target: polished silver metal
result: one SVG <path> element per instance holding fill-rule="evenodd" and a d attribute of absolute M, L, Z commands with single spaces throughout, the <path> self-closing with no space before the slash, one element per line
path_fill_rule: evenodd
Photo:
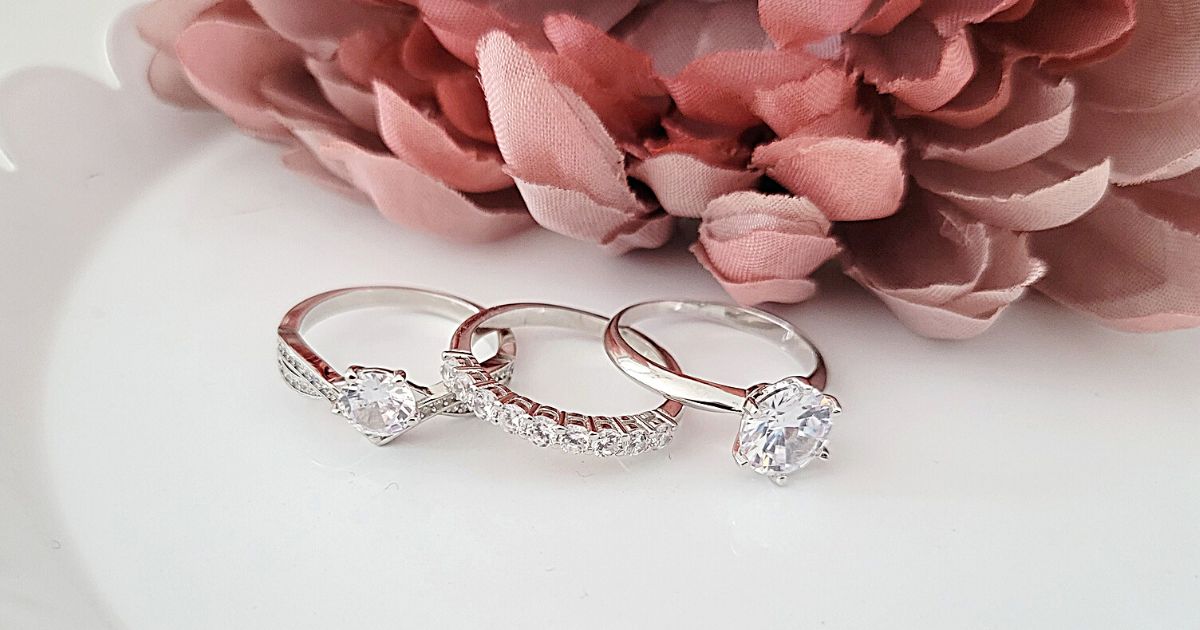
<path fill-rule="evenodd" d="M 818 389 L 825 387 L 826 375 L 824 361 L 816 346 L 788 321 L 761 310 L 722 303 L 702 301 L 666 300 L 635 304 L 620 311 L 609 321 L 603 334 L 606 353 L 622 372 L 649 389 L 689 406 L 708 410 L 741 413 L 750 388 L 727 385 L 685 374 L 642 353 L 628 339 L 625 332 L 639 322 L 659 317 L 672 316 L 710 321 L 763 338 L 775 344 L 800 362 L 803 372 L 797 375 Z"/>
<path fill-rule="evenodd" d="M 664 447 L 672 437 L 682 405 L 668 398 L 654 410 L 624 416 L 595 416 L 560 410 L 533 400 L 512 391 L 476 362 L 470 354 L 470 349 L 485 328 L 554 327 L 602 335 L 607 321 L 605 317 L 585 311 L 558 305 L 535 303 L 515 303 L 488 308 L 466 319 L 452 336 L 449 349 L 443 355 L 445 376 L 450 376 L 451 386 L 462 401 L 472 404 L 478 416 L 526 438 L 538 446 L 558 445 L 570 453 L 591 453 L 599 456 L 632 455 Z M 651 340 L 634 331 L 627 331 L 630 346 L 677 371 L 678 366 L 673 357 Z"/>
<path fill-rule="evenodd" d="M 280 372 L 286 383 L 296 391 L 309 397 L 324 398 L 335 404 L 346 387 L 360 370 L 382 370 L 351 365 L 344 375 L 333 367 L 309 345 L 303 336 L 314 326 L 334 316 L 357 310 L 381 307 L 397 308 L 415 314 L 429 314 L 458 323 L 480 311 L 482 307 L 457 296 L 419 288 L 392 286 L 363 286 L 338 289 L 315 295 L 295 305 L 283 317 L 278 327 L 277 359 Z M 403 370 L 393 370 L 394 375 L 408 385 L 418 396 L 416 411 L 418 423 L 434 415 L 470 413 L 470 409 L 460 404 L 441 381 L 428 385 L 409 382 Z M 496 335 L 496 354 L 480 363 L 481 369 L 492 375 L 500 382 L 505 382 L 511 373 L 511 364 L 516 352 L 515 338 L 509 330 L 488 329 L 481 331 L 480 338 L 488 334 Z M 374 444 L 385 444 L 396 436 L 382 438 L 364 433 Z M 332 411 L 339 413 L 336 405 Z"/>

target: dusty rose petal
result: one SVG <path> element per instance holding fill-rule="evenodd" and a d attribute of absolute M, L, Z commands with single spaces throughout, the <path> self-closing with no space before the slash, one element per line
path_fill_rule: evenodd
<path fill-rule="evenodd" d="M 874 12 L 868 12 L 853 30 L 853 32 L 866 35 L 882 35 L 892 30 L 921 6 L 923 0 L 883 0 L 874 4 Z"/>
<path fill-rule="evenodd" d="M 817 41 L 849 30 L 872 4 L 872 0 L 759 0 L 759 11 L 763 26 L 775 42 L 782 47 L 795 44 Z"/>
<path fill-rule="evenodd" d="M 873 116 L 859 108 L 857 101 L 857 77 L 838 67 L 831 66 L 819 69 L 807 77 L 771 88 L 756 91 L 751 106 L 753 114 L 767 124 L 782 138 L 804 131 L 806 135 L 842 135 L 866 137 Z"/>
<path fill-rule="evenodd" d="M 451 240 L 470 242 L 493 240 L 513 234 L 531 225 L 530 217 L 522 211 L 519 198 L 512 194 L 497 193 L 466 196 L 447 187 L 392 156 L 373 152 L 318 128 L 294 127 L 293 132 L 327 170 L 365 193 L 384 216 L 393 221 L 411 228 L 437 234 Z"/>
<path fill-rule="evenodd" d="M 331 106 L 351 122 L 363 129 L 372 132 L 378 132 L 376 98 L 372 92 L 344 79 L 336 70 L 336 66 L 328 62 L 322 62 L 311 58 L 306 60 L 306 66 L 319 85 L 324 96 Z"/>
<path fill-rule="evenodd" d="M 375 92 L 378 99 L 380 136 L 391 152 L 410 165 L 460 191 L 476 193 L 496 191 L 513 186 L 513 180 L 504 172 L 499 153 L 494 148 L 483 145 L 467 145 L 454 139 L 439 122 L 416 108 L 386 85 L 376 83 Z"/>
<path fill-rule="evenodd" d="M 1045 266 L 1041 261 L 1029 255 L 1026 236 L 972 221 L 954 210 L 947 201 L 926 193 L 914 193 L 902 211 L 893 217 L 875 222 L 845 224 L 843 235 L 847 250 L 846 273 L 882 299 L 901 321 L 918 333 L 933 338 L 960 339 L 977 335 L 992 325 L 1001 312 L 1044 274 Z"/>
<path fill-rule="evenodd" d="M 914 143 L 924 159 L 941 160 L 984 171 L 996 171 L 1014 167 L 1043 155 L 1066 140 L 1071 130 L 1072 117 L 1075 112 L 1074 87 L 1069 81 L 1057 82 L 1032 75 L 1018 75 L 1027 79 L 1019 82 L 1010 104 L 1000 115 L 972 129 L 964 129 L 927 123 L 914 138 Z M 1103 159 L 1087 161 L 1086 167 L 1091 167 Z"/>
<path fill-rule="evenodd" d="M 248 9 L 222 9 L 208 12 L 183 31 L 176 44 L 177 53 L 193 86 L 202 97 L 248 131 L 274 139 L 287 138 L 287 131 L 276 121 L 260 91 L 260 86 L 264 77 L 277 74 L 289 67 L 299 67 L 302 63 L 301 51 L 269 29 Z"/>
<path fill-rule="evenodd" d="M 1043 161 L 1038 161 L 1003 171 L 986 173 L 942 163 L 914 165 L 913 172 L 916 182 L 923 188 L 947 198 L 985 223 L 1018 231 L 1035 231 L 1061 226 L 1076 219 L 1095 206 L 1107 191 L 1110 166 L 1108 160 L 1078 173 Z"/>
<path fill-rule="evenodd" d="M 895 212 L 905 189 L 905 178 L 902 167 L 903 147 L 879 141 L 848 138 L 826 138 L 801 136 L 781 140 L 761 147 L 754 152 L 753 164 L 796 195 L 807 197 L 830 219 L 841 221 L 856 221 L 885 217 Z"/>
<path fill-rule="evenodd" d="M 367 25 L 377 26 L 393 24 L 397 25 L 406 24 L 416 17 L 416 10 L 401 0 L 386 5 L 350 0 L 311 0 L 301 3 L 290 0 L 247 0 L 254 10 L 271 29 L 318 59 L 328 59 L 334 54 L 341 39 Z"/>
<path fill-rule="evenodd" d="M 692 247 L 693 253 L 735 300 L 742 304 L 755 304 L 765 302 L 797 302 L 809 298 L 816 289 L 809 277 L 813 271 L 836 255 L 841 247 L 829 233 L 831 224 L 812 203 L 805 199 L 786 195 L 770 195 L 752 191 L 740 191 L 715 198 L 704 211 L 698 240 Z"/>
<path fill-rule="evenodd" d="M 1015 57 L 1005 57 L 983 48 L 979 53 L 979 70 L 951 101 L 931 112 L 918 111 L 902 102 L 896 102 L 895 114 L 902 118 L 920 118 L 938 122 L 958 128 L 972 128 L 994 118 L 1011 103 L 1014 81 L 1033 80 L 1027 76 L 1037 71 L 1033 62 L 1018 64 Z M 1014 80 L 1014 74 L 1026 75 Z"/>
<path fill-rule="evenodd" d="M 1055 158 L 1074 168 L 1100 158 L 1111 157 L 1113 161 L 1112 181 L 1119 185 L 1129 185 L 1177 177 L 1200 167 L 1200 97 L 1175 109 L 1134 115 L 1099 110 L 1081 105 L 1076 115 L 1073 134 L 1055 154 Z"/>
<path fill-rule="evenodd" d="M 1174 190 L 1169 182 L 1115 190 L 1081 220 L 1060 228 L 1032 235 L 1034 251 L 1048 261 L 1050 272 L 1037 288 L 1060 303 L 1093 317 L 1114 328 L 1133 331 L 1155 331 L 1200 326 L 1200 196 L 1199 179 L 1186 187 L 1191 193 Z"/>
<path fill-rule="evenodd" d="M 668 82 L 669 91 L 681 113 L 697 120 L 733 127 L 747 127 L 757 123 L 758 119 L 753 110 L 755 91 L 772 88 L 807 77 L 830 62 L 805 53 L 781 51 L 728 51 L 715 53 L 697 60 L 683 69 L 675 78 Z"/>
<path fill-rule="evenodd" d="M 655 209 L 641 202 L 628 185 L 623 155 L 594 112 L 572 91 L 552 81 L 531 55 L 507 34 L 496 32 L 484 37 L 479 50 L 480 71 L 499 148 L 526 201 L 530 214 L 542 225 L 562 234 L 599 243 L 616 253 L 633 247 L 656 247 L 666 242 L 670 234 L 670 217 L 661 213 L 654 217 L 652 229 L 645 226 Z"/>
<path fill-rule="evenodd" d="M 965 29 L 945 36 L 939 33 L 933 24 L 914 16 L 904 21 L 888 34 L 878 37 L 852 35 L 847 38 L 847 44 L 854 64 L 862 70 L 865 80 L 873 84 L 882 92 L 894 95 L 909 107 L 919 111 L 932 111 L 950 102 L 972 78 L 976 68 L 971 38 Z"/>
<path fill-rule="evenodd" d="M 729 169 L 709 164 L 691 155 L 683 153 L 664 153 L 649 157 L 632 165 L 629 170 L 630 175 L 637 178 L 649 186 L 665 210 L 674 216 L 698 218 L 711 201 L 728 193 L 751 188 L 762 175 L 758 172 L 742 169 Z"/>
<path fill-rule="evenodd" d="M 746 51 L 767 50 L 773 48 L 772 42 L 759 23 L 755 2 L 712 2 L 704 0 L 662 0 L 639 10 L 626 30 L 621 33 L 621 38 L 629 45 L 643 52 L 650 57 L 657 72 L 665 78 L 673 77 L 694 60 L 721 51 L 742 50 Z"/>
<path fill-rule="evenodd" d="M 1200 19 L 1200 3 L 1169 0 L 1142 0 L 1137 3 L 1138 25 L 1128 45 L 1109 59 L 1083 69 L 1076 75 L 1082 99 L 1094 108 L 1114 111 L 1153 111 L 1173 108 L 1195 97 L 1200 89 Z"/>
<path fill-rule="evenodd" d="M 156 53 L 152 58 L 147 71 L 147 79 L 153 91 L 162 99 L 179 106 L 187 108 L 200 108 L 209 105 L 194 89 L 186 76 L 186 72 L 181 63 L 174 56 L 161 53 Z"/>
<path fill-rule="evenodd" d="M 1003 41 L 1006 48 L 1019 54 L 1036 56 L 1045 63 L 1053 63 L 1056 68 L 1069 69 L 1089 62 L 1105 54 L 1128 37 L 1136 22 L 1132 0 L 1042 0 L 1033 4 L 1027 15 L 1017 21 L 980 25 L 982 31 Z"/>

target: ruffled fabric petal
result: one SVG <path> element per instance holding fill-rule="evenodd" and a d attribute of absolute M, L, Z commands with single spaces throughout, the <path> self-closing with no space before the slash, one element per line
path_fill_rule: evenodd
<path fill-rule="evenodd" d="M 736 128 L 745 128 L 758 123 L 759 119 L 754 110 L 756 92 L 802 79 L 829 65 L 829 61 L 805 53 L 784 51 L 729 51 L 714 53 L 697 60 L 686 67 L 666 85 L 680 112 L 691 119 Z"/>
<path fill-rule="evenodd" d="M 692 155 L 684 153 L 661 153 L 635 163 L 629 169 L 629 174 L 649 186 L 666 212 L 677 217 L 698 218 L 714 199 L 731 192 L 751 189 L 762 175 L 754 170 L 724 168 L 709 164 Z"/>
<path fill-rule="evenodd" d="M 814 204 L 803 198 L 742 190 L 713 199 L 703 213 L 698 240 L 691 249 L 701 263 L 737 302 L 748 305 L 769 302 L 793 303 L 807 299 L 815 292 L 816 284 L 808 278 L 816 269 L 839 253 L 840 245 L 830 234 L 831 224 Z"/>
<path fill-rule="evenodd" d="M 759 0 L 759 12 L 763 26 L 777 44 L 783 47 L 817 41 L 850 30 L 874 2 L 870 0 Z"/>
<path fill-rule="evenodd" d="M 1049 264 L 1049 273 L 1037 288 L 1056 301 L 1120 330 L 1146 332 L 1200 326 L 1200 172 L 1177 179 L 1112 191 L 1094 210 L 1070 225 L 1032 235 L 1033 250 Z"/>
<path fill-rule="evenodd" d="M 478 55 L 480 71 L 499 150 L 534 219 L 543 226 L 573 238 L 595 242 L 616 254 L 635 248 L 660 246 L 669 239 L 673 222 L 669 216 L 641 201 L 629 186 L 625 172 L 625 157 L 596 115 L 578 95 L 552 80 L 531 55 L 506 33 L 493 32 L 482 39 Z"/>
<path fill-rule="evenodd" d="M 820 137 L 798 136 L 777 141 L 760 147 L 754 153 L 753 164 L 796 195 L 808 198 L 829 218 L 836 221 L 860 221 L 888 216 L 895 212 L 904 194 L 906 178 L 902 167 L 903 147 L 881 141 L 839 137 Z"/>
<path fill-rule="evenodd" d="M 199 95 L 249 132 L 272 139 L 286 139 L 289 133 L 274 119 L 259 87 L 265 77 L 302 66 L 304 53 L 272 31 L 248 8 L 222 5 L 206 12 L 181 33 L 176 43 L 178 57 L 184 66 L 189 80 Z"/>
<path fill-rule="evenodd" d="M 265 23 L 276 33 L 295 44 L 313 57 L 323 60 L 331 58 L 344 37 L 362 28 L 364 24 L 373 26 L 402 25 L 412 21 L 416 16 L 415 1 L 396 0 L 387 4 L 342 0 L 311 0 L 301 3 L 290 0 L 246 0 Z"/>
<path fill-rule="evenodd" d="M 848 251 L 844 264 L 846 273 L 883 300 L 902 322 L 919 334 L 933 338 L 960 339 L 978 335 L 991 326 L 1006 307 L 1023 295 L 1026 289 L 1045 274 L 1045 263 L 1030 255 L 1026 235 L 976 222 L 954 208 L 948 200 L 915 190 L 902 212 L 881 221 L 844 224 L 841 235 Z"/>
<path fill-rule="evenodd" d="M 1105 194 L 1109 185 L 1110 164 L 1107 160 L 1080 172 L 1073 172 L 1045 160 L 1040 160 L 1009 169 L 984 174 L 974 170 L 941 163 L 917 163 L 913 165 L 914 178 L 921 188 L 945 197 L 984 223 L 1017 231 L 1036 231 L 1062 226 L 1075 220 L 1093 208 Z"/>
<path fill-rule="evenodd" d="M 769 37 L 759 24 L 755 3 L 742 1 L 726 2 L 714 2 L 707 0 L 662 0 L 641 8 L 619 29 L 618 34 L 623 41 L 649 56 L 657 73 L 664 78 L 672 78 L 693 61 L 720 51 L 756 51 L 769 50 L 774 47 Z"/>
<path fill-rule="evenodd" d="M 951 101 L 974 76 L 976 69 L 972 40 L 966 29 L 943 35 L 932 23 L 914 15 L 885 35 L 874 37 L 851 35 L 846 40 L 852 62 L 862 71 L 865 80 L 875 85 L 880 92 L 893 95 L 907 106 L 917 111 L 932 111 Z"/>

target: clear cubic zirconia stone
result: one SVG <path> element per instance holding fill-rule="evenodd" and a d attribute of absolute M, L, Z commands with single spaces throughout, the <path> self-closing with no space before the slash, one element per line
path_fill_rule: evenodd
<path fill-rule="evenodd" d="M 340 394 L 335 403 L 336 411 L 346 417 L 358 430 L 367 435 L 382 438 L 391 438 L 414 426 L 418 421 L 416 395 L 402 374 L 379 368 L 356 368 L 351 370 L 346 380 L 340 388 Z"/>
<path fill-rule="evenodd" d="M 755 472 L 775 478 L 782 477 L 801 469 L 819 455 L 832 426 L 833 416 L 840 411 L 836 400 L 797 377 L 789 377 L 751 392 L 744 406 L 742 420 L 734 455 L 739 464 L 749 465 Z"/>

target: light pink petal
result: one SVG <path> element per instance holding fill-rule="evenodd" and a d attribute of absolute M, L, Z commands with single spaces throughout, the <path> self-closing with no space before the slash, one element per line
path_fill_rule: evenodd
<path fill-rule="evenodd" d="M 892 30 L 921 6 L 923 0 L 882 0 L 876 3 L 873 12 L 869 10 L 852 32 L 868 35 L 882 35 Z"/>
<path fill-rule="evenodd" d="M 222 0 L 156 0 L 146 4 L 138 10 L 136 18 L 136 28 L 143 39 L 160 51 L 172 56 L 175 43 L 180 34 L 205 11 L 217 5 Z"/>
<path fill-rule="evenodd" d="M 308 58 L 306 66 L 319 85 L 325 100 L 344 117 L 361 128 L 371 132 L 378 132 L 376 99 L 373 93 L 347 80 L 338 72 L 335 64 Z"/>
<path fill-rule="evenodd" d="M 386 85 L 376 83 L 375 90 L 379 107 L 379 134 L 385 144 L 401 160 L 457 190 L 474 193 L 495 191 L 511 187 L 514 181 L 504 172 L 499 152 L 493 147 L 455 140 L 436 119 L 418 109 Z"/>
<path fill-rule="evenodd" d="M 809 277 L 818 267 L 835 256 L 840 249 L 836 239 L 830 236 L 830 223 L 810 201 L 787 195 L 770 195 L 752 191 L 729 193 L 713 200 L 703 212 L 698 241 L 691 248 L 697 258 L 735 300 L 742 304 L 755 304 L 765 302 L 796 302 L 809 298 L 817 288 Z"/>
<path fill-rule="evenodd" d="M 1007 230 L 976 223 L 954 210 L 946 200 L 921 192 L 914 192 L 903 209 L 894 216 L 880 221 L 844 224 L 843 237 L 847 248 L 846 273 L 882 299 L 898 318 L 917 333 L 934 338 L 961 339 L 976 335 L 987 329 L 1006 307 L 1022 295 L 1027 287 L 1043 276 L 1045 267 L 1041 261 L 1029 255 L 1026 237 Z"/>
<path fill-rule="evenodd" d="M 756 92 L 751 107 L 753 114 L 768 124 L 777 135 L 784 138 L 804 131 L 804 135 L 829 135 L 866 136 L 873 117 L 857 105 L 857 77 L 838 67 L 831 66 L 819 69 L 808 77 Z"/>
<path fill-rule="evenodd" d="M 1200 94 L 1196 99 L 1169 110 L 1133 114 L 1105 111 L 1082 105 L 1077 111 L 1070 138 L 1051 157 L 1072 168 L 1110 157 L 1113 161 L 1112 181 L 1119 185 L 1130 185 L 1176 177 L 1200 167 Z"/>
<path fill-rule="evenodd" d="M 499 148 L 511 174 L 525 198 L 531 215 L 543 226 L 569 236 L 600 243 L 616 253 L 631 247 L 652 247 L 664 244 L 670 234 L 671 217 L 642 202 L 629 186 L 625 169 L 625 157 L 596 115 L 578 95 L 551 79 L 530 53 L 505 33 L 493 32 L 482 40 L 479 52 L 480 71 Z"/>
<path fill-rule="evenodd" d="M 860 221 L 888 216 L 896 211 L 905 190 L 905 176 L 902 166 L 903 146 L 879 141 L 837 137 L 827 138 L 798 136 L 759 147 L 754 153 L 753 164 L 795 194 L 810 199 L 828 218 L 839 221 Z"/>
<path fill-rule="evenodd" d="M 759 0 L 759 11 L 762 25 L 780 47 L 817 41 L 846 31 L 855 25 L 872 4 L 872 0 Z"/>
<path fill-rule="evenodd" d="M 965 29 L 946 35 L 940 34 L 933 24 L 914 16 L 905 20 L 889 33 L 878 37 L 855 35 L 848 36 L 847 43 L 854 65 L 862 71 L 865 79 L 883 93 L 892 94 L 910 108 L 920 111 L 932 111 L 951 101 L 973 77 L 976 67 L 971 36 Z"/>
<path fill-rule="evenodd" d="M 1015 75 L 1028 78 L 1019 82 L 1009 107 L 996 117 L 975 128 L 964 129 L 932 123 L 924 126 L 914 137 L 914 143 L 924 159 L 945 161 L 983 171 L 995 171 L 1011 168 L 1043 155 L 1066 140 L 1071 129 L 1072 116 L 1075 112 L 1073 84 L 1068 81 L 1057 82 L 1034 75 Z M 1087 162 L 1086 167 L 1094 166 L 1100 159 Z"/>
<path fill-rule="evenodd" d="M 1016 54 L 1034 56 L 1055 68 L 1068 69 L 1085 65 L 1105 56 L 1126 40 L 1136 24 L 1133 0 L 1042 0 L 1033 4 L 1027 15 L 1018 20 L 1007 22 L 992 22 L 978 26 L 985 37 L 993 37 L 1003 42 L 1006 49 Z"/>
<path fill-rule="evenodd" d="M 758 172 L 742 169 L 729 169 L 709 164 L 691 155 L 683 153 L 664 153 L 649 157 L 632 165 L 629 170 L 630 175 L 640 180 L 650 187 L 664 210 L 677 217 L 698 218 L 713 199 L 732 192 L 751 188 L 762 175 Z"/>
<path fill-rule="evenodd" d="M 902 118 L 914 117 L 935 121 L 958 128 L 969 128 L 976 127 L 994 118 L 1008 106 L 1011 101 L 1014 81 L 1032 80 L 1026 76 L 1014 80 L 1014 74 L 1029 75 L 1038 71 L 1032 61 L 1018 64 L 1015 57 L 1004 57 L 985 48 L 979 50 L 978 71 L 953 99 L 941 107 L 929 112 L 917 110 L 900 101 L 895 104 L 895 115 Z"/>
<path fill-rule="evenodd" d="M 1076 219 L 1095 206 L 1107 191 L 1110 163 L 1105 161 L 1081 172 L 1075 173 L 1042 160 L 1003 171 L 985 173 L 944 163 L 921 163 L 914 166 L 912 171 L 916 181 L 921 187 L 949 199 L 985 223 L 1018 231 L 1035 231 L 1061 226 Z"/>
<path fill-rule="evenodd" d="M 728 51 L 715 53 L 699 59 L 688 65 L 673 79 L 668 82 L 668 88 L 679 110 L 683 115 L 696 120 L 732 127 L 748 127 L 757 123 L 758 119 L 753 109 L 756 91 L 776 88 L 784 84 L 802 79 L 822 68 L 829 66 L 832 62 L 801 52 L 779 51 Z"/>
<path fill-rule="evenodd" d="M 268 138 L 281 139 L 288 137 L 287 130 L 277 122 L 261 92 L 261 83 L 265 77 L 280 74 L 289 68 L 303 69 L 303 56 L 299 49 L 270 30 L 247 9 L 226 10 L 222 9 L 208 12 L 182 32 L 177 42 L 177 54 L 198 94 L 248 131 Z"/>
<path fill-rule="evenodd" d="M 310 55 L 324 60 L 332 57 L 342 38 L 367 26 L 403 26 L 416 18 L 416 11 L 401 0 L 388 4 L 340 0 L 311 0 L 301 3 L 290 0 L 247 0 L 254 10 L 270 28 L 284 38 L 296 44 Z"/>
<path fill-rule="evenodd" d="M 185 70 L 179 60 L 172 55 L 165 54 L 160 52 L 153 55 L 147 71 L 147 79 L 155 94 L 167 102 L 186 108 L 203 108 L 208 106 L 207 102 L 197 93 L 188 80 Z"/>
<path fill-rule="evenodd" d="M 923 17 L 938 26 L 939 30 L 946 32 L 957 30 L 966 25 L 979 23 L 987 21 L 1013 7 L 1019 0 L 923 0 L 920 12 Z"/>
<path fill-rule="evenodd" d="M 740 50 L 749 51 L 773 49 L 772 42 L 760 25 L 755 2 L 712 2 L 704 0 L 661 0 L 643 7 L 615 34 L 629 45 L 643 52 L 651 58 L 658 75 L 671 78 L 693 61 L 717 52 Z"/>
<path fill-rule="evenodd" d="M 1154 111 L 1174 108 L 1197 97 L 1200 87 L 1200 2 L 1171 0 L 1142 0 L 1137 3 L 1137 27 L 1133 32 L 1129 44 L 1107 59 L 1082 69 L 1074 75 L 1080 86 L 1080 98 L 1093 108 L 1114 111 Z"/>
<path fill-rule="evenodd" d="M 1200 197 L 1200 177 L 1193 175 L 1189 195 L 1174 189 L 1170 182 L 1117 189 L 1082 219 L 1064 227 L 1032 235 L 1035 253 L 1047 260 L 1051 271 L 1037 288 L 1055 300 L 1121 330 L 1151 331 L 1200 326 Z"/>
<path fill-rule="evenodd" d="M 327 170 L 365 193 L 385 217 L 406 227 L 436 234 L 455 241 L 474 242 L 498 239 L 525 229 L 533 223 L 522 208 L 520 200 L 512 190 L 489 194 L 464 196 L 390 155 L 373 152 L 319 128 L 294 127 L 293 132 Z"/>

